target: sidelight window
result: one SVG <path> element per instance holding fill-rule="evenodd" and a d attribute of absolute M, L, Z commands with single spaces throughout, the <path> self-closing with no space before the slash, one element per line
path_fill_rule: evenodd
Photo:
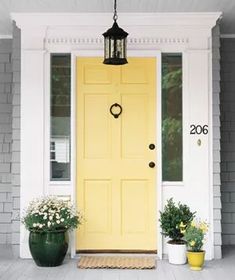
<path fill-rule="evenodd" d="M 183 177 L 182 136 L 182 54 L 163 54 L 162 57 L 162 177 L 163 181 L 182 181 Z"/>
<path fill-rule="evenodd" d="M 51 181 L 70 181 L 70 148 L 71 138 L 70 140 L 71 133 L 70 129 L 71 111 L 71 58 L 69 54 L 51 54 L 51 86 L 50 109 L 50 175 Z"/>

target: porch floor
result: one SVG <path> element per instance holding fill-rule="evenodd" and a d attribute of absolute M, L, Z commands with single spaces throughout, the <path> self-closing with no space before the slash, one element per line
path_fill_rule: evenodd
<path fill-rule="evenodd" d="M 154 270 L 130 270 L 106 269 L 92 270 L 76 269 L 77 259 L 70 260 L 72 259 L 67 258 L 62 266 L 51 268 L 41 268 L 36 266 L 32 260 L 14 259 L 7 250 L 2 247 L 0 249 L 0 279 L 9 280 L 42 280 L 46 279 L 67 280 L 111 280 L 176 280 L 222 280 L 228 280 L 235 279 L 235 246 L 231 247 L 223 247 L 223 259 L 206 262 L 204 269 L 200 272 L 194 272 L 190 270 L 187 264 L 182 266 L 170 265 L 167 260 L 157 261 L 157 268 Z"/>

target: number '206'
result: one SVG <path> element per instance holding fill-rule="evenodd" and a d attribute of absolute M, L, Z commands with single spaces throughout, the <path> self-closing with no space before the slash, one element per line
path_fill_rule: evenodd
<path fill-rule="evenodd" d="M 202 125 L 204 126 L 200 125 L 197 125 L 194 124 L 190 125 L 190 134 L 195 134 L 193 135 L 198 134 L 204 134 L 204 135 L 208 134 L 208 125 Z"/>

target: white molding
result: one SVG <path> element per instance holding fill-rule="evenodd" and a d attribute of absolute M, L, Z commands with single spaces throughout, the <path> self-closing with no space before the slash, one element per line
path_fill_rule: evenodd
<path fill-rule="evenodd" d="M 24 210 L 28 205 L 29 201 L 44 194 L 44 133 L 44 66 L 45 50 L 35 51 L 22 51 L 21 60 L 21 87 L 20 126 L 21 128 L 20 133 L 20 186 L 21 184 L 20 195 L 21 215 L 24 214 Z M 20 237 L 20 257 L 27 258 L 31 257 L 28 245 L 28 233 L 23 226 L 21 226 Z"/>
<path fill-rule="evenodd" d="M 210 243 L 210 247 L 214 247 L 214 195 L 213 174 L 213 163 L 214 165 L 213 156 L 213 74 L 212 55 L 212 51 L 208 56 L 208 77 L 209 81 L 208 85 L 209 89 L 208 104 L 209 102 L 208 115 L 208 125 L 211 129 L 211 133 L 209 135 L 208 143 L 209 149 L 208 153 L 209 159 L 209 167 L 208 165 L 209 173 L 209 214 L 210 226 L 209 231 L 210 239 L 209 237 Z M 214 250 L 211 250 L 210 255 L 211 253 L 210 259 L 214 259 L 215 254 Z M 212 46 L 212 41 L 211 44 Z"/>
<path fill-rule="evenodd" d="M 163 236 L 162 238 L 160 223 L 159 218 L 160 218 L 159 214 L 163 209 L 163 199 L 162 178 L 162 128 L 161 130 L 162 122 L 162 85 L 160 81 L 162 80 L 162 56 L 160 51 L 156 53 L 157 63 L 156 68 L 157 72 L 156 83 L 157 83 L 156 88 L 156 94 L 157 96 L 156 101 L 157 103 L 156 108 L 157 112 L 156 116 L 157 118 L 156 123 L 157 127 L 156 132 L 157 133 L 156 138 L 157 143 L 156 156 L 157 168 L 156 181 L 157 185 L 156 187 L 156 191 L 157 199 L 156 197 L 157 205 L 157 215 L 156 213 L 157 219 L 157 248 L 158 256 L 161 260 L 163 257 Z"/>
<path fill-rule="evenodd" d="M 54 48 L 59 48 L 67 46 L 70 47 L 78 49 L 76 50 L 95 49 L 93 50 L 99 49 L 103 49 L 104 42 L 102 37 L 67 37 L 63 36 L 51 37 L 50 36 L 44 39 L 45 47 L 46 49 L 50 50 Z M 174 48 L 186 48 L 190 42 L 188 37 L 183 37 L 177 36 L 179 37 L 131 37 L 127 39 L 128 50 L 137 50 L 141 48 L 146 49 L 152 49 L 154 45 L 161 49 L 163 48 L 163 45 L 168 45 L 168 47 L 174 46 Z"/>
<path fill-rule="evenodd" d="M 184 182 L 182 181 L 178 182 L 170 181 L 163 181 L 162 184 L 163 187 L 184 187 Z M 185 131 L 185 129 L 182 130 Z M 183 137 L 184 139 L 184 134 Z"/>
<path fill-rule="evenodd" d="M 93 37 L 95 38 L 89 37 L 66 37 L 60 36 L 62 37 L 46 37 L 44 41 L 46 45 L 81 45 L 79 46 L 88 45 L 101 46 L 103 47 L 104 42 L 103 37 Z M 188 44 L 189 42 L 189 38 L 187 37 L 140 37 L 135 38 L 129 37 L 131 38 L 127 38 L 127 41 L 128 45 L 134 45 L 138 44 L 139 45 L 160 44 Z"/>
<path fill-rule="evenodd" d="M 173 28 L 177 26 L 187 26 L 207 28 L 211 29 L 215 24 L 217 20 L 221 17 L 222 13 L 218 12 L 209 13 L 205 12 L 206 13 L 119 13 L 119 19 L 118 19 L 121 24 L 132 26 L 147 26 L 151 25 L 158 26 L 172 26 Z M 103 26 L 108 25 L 112 23 L 113 13 L 11 13 L 11 18 L 16 21 L 17 26 L 21 28 L 29 28 L 28 24 L 30 21 L 30 27 L 39 26 L 71 26 L 69 27 L 78 26 L 90 26 L 95 24 L 97 26 Z"/>

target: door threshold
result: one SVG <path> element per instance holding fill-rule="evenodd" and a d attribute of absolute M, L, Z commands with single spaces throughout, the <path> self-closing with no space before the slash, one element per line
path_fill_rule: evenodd
<path fill-rule="evenodd" d="M 111 256 L 130 257 L 153 257 L 158 260 L 159 259 L 160 259 L 158 255 L 156 250 L 152 251 L 137 251 L 133 252 L 127 251 L 129 252 L 119 251 L 112 252 L 108 251 L 106 252 L 102 251 L 102 253 L 99 249 L 99 251 L 95 250 L 91 252 L 89 249 L 89 251 L 85 250 L 78 250 L 80 251 L 76 251 L 76 255 L 73 257 L 76 259 L 78 259 L 83 256 L 95 256 L 99 257 Z"/>
<path fill-rule="evenodd" d="M 157 250 L 78 250 L 77 249 L 76 254 L 97 254 L 104 255 L 102 254 L 109 255 L 115 254 L 126 255 L 157 255 Z"/>

